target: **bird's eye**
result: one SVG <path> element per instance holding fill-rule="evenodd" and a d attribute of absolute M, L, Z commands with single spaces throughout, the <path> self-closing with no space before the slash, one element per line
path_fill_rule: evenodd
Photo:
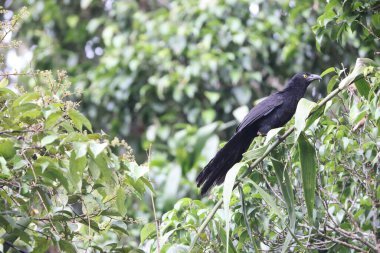
<path fill-rule="evenodd" d="M 306 79 L 308 76 L 309 75 L 305 74 L 302 76 Z"/>

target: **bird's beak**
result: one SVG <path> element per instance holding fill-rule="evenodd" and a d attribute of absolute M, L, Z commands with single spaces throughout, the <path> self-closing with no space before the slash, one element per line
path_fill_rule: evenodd
<path fill-rule="evenodd" d="M 308 76 L 307 79 L 310 83 L 311 82 L 315 80 L 321 80 L 322 79 L 319 75 L 313 74 L 312 74 Z"/>

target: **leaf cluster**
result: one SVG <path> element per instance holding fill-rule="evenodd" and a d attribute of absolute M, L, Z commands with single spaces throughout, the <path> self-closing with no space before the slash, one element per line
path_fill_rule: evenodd
<path fill-rule="evenodd" d="M 144 222 L 135 211 L 131 212 L 130 208 L 133 203 L 142 199 L 147 187 L 153 190 L 150 182 L 145 175 L 148 170 L 147 166 L 139 166 L 134 159 L 132 149 L 125 141 L 111 138 L 103 132 L 99 133 L 93 132 L 91 123 L 78 109 L 78 104 L 67 99 L 72 94 L 69 90 L 70 83 L 64 71 L 58 71 L 54 74 L 50 71 L 35 71 L 23 74 L 25 78 L 29 78 L 39 86 L 32 91 L 26 91 L 15 83 L 17 73 L 2 72 L 0 83 L 0 243 L 0 252 L 44 252 L 49 249 L 64 252 L 76 252 L 82 249 L 90 249 L 101 252 L 105 252 L 122 248 L 128 252 L 137 247 L 136 243 L 130 242 L 121 243 L 116 239 L 133 237 L 133 228 Z M 3 26 L 2 34 L 6 33 L 8 26 Z"/>

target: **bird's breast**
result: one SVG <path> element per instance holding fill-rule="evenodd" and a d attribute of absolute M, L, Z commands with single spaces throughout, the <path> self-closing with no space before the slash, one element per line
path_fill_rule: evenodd
<path fill-rule="evenodd" d="M 287 123 L 292 117 L 294 114 L 296 110 L 297 104 L 298 101 L 293 100 L 293 101 L 287 100 L 289 101 L 284 101 L 284 103 L 271 113 L 271 115 L 268 120 L 270 121 L 265 123 L 269 124 L 271 129 L 281 127 Z"/>

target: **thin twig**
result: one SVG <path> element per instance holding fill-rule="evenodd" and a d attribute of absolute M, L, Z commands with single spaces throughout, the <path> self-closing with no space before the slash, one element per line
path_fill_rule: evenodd
<path fill-rule="evenodd" d="M 153 211 L 155 219 L 156 228 L 157 244 L 157 253 L 160 253 L 160 222 L 158 218 L 157 217 L 156 209 L 155 208 L 155 204 L 154 200 L 153 193 L 154 192 L 150 191 L 150 195 L 152 206 Z M 150 169 L 151 155 L 151 144 L 148 151 L 148 169 Z M 150 178 L 149 179 L 150 181 Z"/>
<path fill-rule="evenodd" d="M 331 228 L 331 229 L 340 234 L 344 236 L 353 240 L 357 240 L 366 245 L 370 248 L 375 251 L 376 250 L 376 246 L 367 241 L 361 236 L 359 236 L 352 232 L 342 229 L 338 226 L 332 226 L 328 224 L 327 223 L 327 227 Z"/>
<path fill-rule="evenodd" d="M 36 190 L 38 197 L 40 200 L 42 205 L 46 211 L 47 212 L 48 218 L 53 229 L 57 234 L 58 236 L 59 234 L 59 233 L 57 229 L 54 225 L 52 220 L 51 217 L 49 210 L 45 204 L 44 200 L 43 200 L 42 196 L 38 190 Z M 22 155 L 29 165 L 32 171 L 34 178 L 34 182 L 32 182 L 32 186 L 34 187 L 38 184 L 37 183 L 38 178 L 37 178 L 35 170 L 33 165 L 30 161 L 26 156 L 24 152 L 22 152 Z"/>
<path fill-rule="evenodd" d="M 362 249 L 356 246 L 340 240 L 333 237 L 331 237 L 322 232 L 318 230 L 318 234 L 325 238 L 330 240 L 334 242 L 345 246 L 353 249 L 357 251 L 358 252 L 367 252 Z"/>
<path fill-rule="evenodd" d="M 2 77 L 6 78 L 10 76 L 23 76 L 28 75 L 32 75 L 35 73 L 29 72 L 20 72 L 22 73 L 16 72 L 9 73 L 7 72 L 2 72 L 4 73 L 0 73 L 0 77 Z"/>

